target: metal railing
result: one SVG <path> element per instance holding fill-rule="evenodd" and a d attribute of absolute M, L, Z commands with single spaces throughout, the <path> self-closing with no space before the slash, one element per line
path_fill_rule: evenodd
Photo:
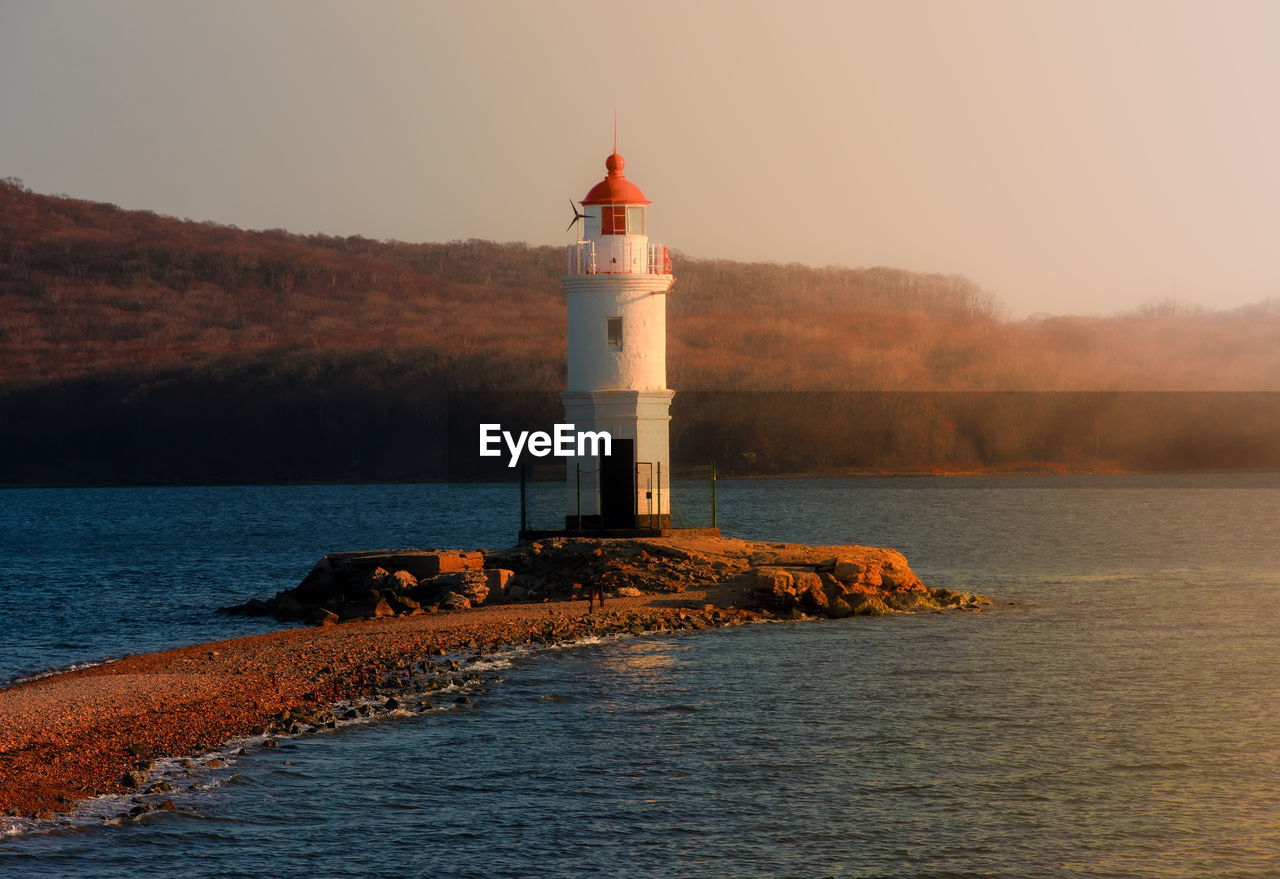
<path fill-rule="evenodd" d="M 596 256 L 594 242 L 586 241 L 582 241 L 567 246 L 568 265 L 566 274 L 571 275 L 588 275 L 597 273 Z"/>
<path fill-rule="evenodd" d="M 669 249 L 663 244 L 647 243 L 643 257 L 643 272 L 632 272 L 631 268 L 637 256 L 629 239 L 621 237 L 621 257 L 610 257 L 611 261 L 603 268 L 599 266 L 595 241 L 581 241 L 567 246 L 567 275 L 591 275 L 600 273 L 643 274 L 671 274 L 672 264 Z"/>

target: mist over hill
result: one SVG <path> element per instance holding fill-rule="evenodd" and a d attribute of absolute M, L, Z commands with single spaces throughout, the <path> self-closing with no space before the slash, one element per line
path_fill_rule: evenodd
<path fill-rule="evenodd" d="M 475 240 L 422 244 L 238 229 L 29 191 L 12 178 L 0 185 L 0 480 L 8 483 L 249 481 L 438 478 L 459 470 L 445 451 L 478 409 L 464 401 L 510 394 L 520 415 L 555 418 L 565 372 L 564 250 Z M 672 431 L 676 462 L 721 459 L 729 472 L 758 473 L 821 469 L 961 469 L 1040 466 L 1159 468 L 1280 466 L 1269 445 L 1249 438 L 1274 426 L 1280 382 L 1280 309 L 1277 299 L 1233 312 L 1181 311 L 1164 303 L 1130 315 L 1002 320 L 997 303 L 966 278 L 879 268 L 849 269 L 706 260 L 675 254 L 676 288 L 669 297 L 668 384 L 678 390 Z M 1228 392 L 1204 408 L 1136 392 Z"/>

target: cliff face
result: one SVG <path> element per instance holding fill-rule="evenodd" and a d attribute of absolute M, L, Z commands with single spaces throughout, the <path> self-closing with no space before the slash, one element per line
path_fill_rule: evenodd
<path fill-rule="evenodd" d="M 989 601 L 982 596 L 927 587 L 915 576 L 904 556 L 895 550 L 851 545 L 811 546 L 708 537 L 625 539 L 556 537 L 497 551 L 474 552 L 406 550 L 333 554 L 322 559 L 302 583 L 271 598 L 222 609 L 226 612 L 300 619 L 322 625 L 349 619 L 415 615 L 487 605 L 585 598 L 597 587 L 607 596 L 668 595 L 673 606 L 687 604 L 687 592 L 700 596 L 696 602 L 794 617 L 812 615 L 832 618 L 952 609 L 977 610 Z"/>

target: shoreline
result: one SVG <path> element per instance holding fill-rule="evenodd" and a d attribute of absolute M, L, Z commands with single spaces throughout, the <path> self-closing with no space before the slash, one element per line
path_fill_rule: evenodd
<path fill-rule="evenodd" d="M 714 607 L 703 601 L 699 610 L 689 606 L 706 597 L 688 594 L 678 603 L 656 596 L 610 599 L 605 608 L 589 614 L 580 600 L 490 607 L 413 617 L 351 622 L 336 626 L 290 629 L 121 658 L 85 668 L 55 673 L 0 690 L 0 817 L 49 820 L 96 796 L 149 793 L 145 773 L 161 758 L 193 757 L 239 739 L 301 732 L 295 725 L 322 718 L 330 706 L 370 697 L 402 695 L 407 668 L 440 661 L 447 673 L 447 656 L 495 652 L 506 647 L 568 645 L 588 638 L 649 634 L 741 624 L 773 618 L 762 612 Z"/>
<path fill-rule="evenodd" d="M 317 625 L 174 648 L 56 672 L 0 689 L 0 817 L 48 820 L 95 796 L 155 793 L 147 774 L 159 759 L 189 757 L 237 740 L 336 723 L 332 705 L 404 692 L 405 685 L 421 685 L 427 693 L 459 665 L 451 656 L 484 655 L 507 647 L 568 644 L 589 638 L 723 627 L 761 621 L 958 610 L 976 612 L 991 601 L 979 595 L 925 587 L 895 550 L 855 546 L 812 546 L 693 536 L 637 539 L 557 537 L 498 551 L 413 550 L 343 553 L 325 556 L 299 586 L 227 611 L 309 620 Z M 583 584 L 597 584 L 610 594 L 607 605 L 593 612 L 584 606 Z"/>

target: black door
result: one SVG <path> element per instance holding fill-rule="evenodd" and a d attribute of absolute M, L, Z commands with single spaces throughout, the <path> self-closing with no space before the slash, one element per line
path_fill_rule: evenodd
<path fill-rule="evenodd" d="M 602 526 L 608 529 L 632 529 L 636 523 L 634 508 L 635 490 L 634 439 L 616 439 L 612 441 L 611 455 L 600 457 L 600 491 Z"/>

